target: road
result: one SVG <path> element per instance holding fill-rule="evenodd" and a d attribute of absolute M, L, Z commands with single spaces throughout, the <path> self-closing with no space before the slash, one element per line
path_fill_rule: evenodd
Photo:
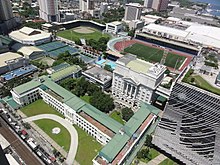
<path fill-rule="evenodd" d="M 77 132 L 70 122 L 56 115 L 50 114 L 40 114 L 42 115 L 38 115 L 30 117 L 23 119 L 23 122 L 29 122 L 42 119 L 50 119 L 55 121 L 59 123 L 65 127 L 69 132 L 71 137 L 71 141 L 69 153 L 68 152 L 67 158 L 65 163 L 69 165 L 72 165 L 75 159 L 76 154 L 78 146 L 78 136 Z"/>
<path fill-rule="evenodd" d="M 0 135 L 1 133 L 8 142 L 9 142 L 16 152 L 27 165 L 42 165 L 42 163 L 33 155 L 32 151 L 28 149 L 14 133 L 10 130 L 8 125 L 4 122 L 2 118 L 0 118 L 0 121 L 2 126 L 0 128 Z"/>

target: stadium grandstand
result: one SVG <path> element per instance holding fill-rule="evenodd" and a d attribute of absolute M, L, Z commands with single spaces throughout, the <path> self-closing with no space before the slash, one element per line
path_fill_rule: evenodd
<path fill-rule="evenodd" d="M 91 27 L 102 31 L 105 30 L 106 27 L 107 26 L 93 21 L 91 20 L 74 20 L 72 21 L 65 22 L 61 23 L 55 22 L 53 23 L 58 26 L 60 28 L 70 29 L 81 26 Z"/>
<path fill-rule="evenodd" d="M 201 164 L 210 165 L 219 164 L 220 160 L 220 126 L 219 128 L 220 120 L 220 96 L 214 94 L 204 90 L 188 84 L 181 82 L 177 82 L 174 87 L 165 109 L 163 116 L 159 124 L 156 129 L 152 143 L 169 154 L 173 157 L 188 165 L 203 165 Z"/>
<path fill-rule="evenodd" d="M 78 52 L 78 49 L 70 46 L 58 41 L 53 41 L 55 42 L 51 42 L 49 43 L 43 44 L 37 47 L 43 50 L 52 58 L 56 59 L 58 56 L 58 55 L 67 51 L 71 54 L 74 54 Z"/>

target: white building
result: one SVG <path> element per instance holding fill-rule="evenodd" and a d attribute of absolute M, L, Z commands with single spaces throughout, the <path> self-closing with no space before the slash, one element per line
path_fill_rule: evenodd
<path fill-rule="evenodd" d="M 121 32 L 123 27 L 122 22 L 116 21 L 109 23 L 106 24 L 106 32 L 116 34 L 119 32 Z"/>
<path fill-rule="evenodd" d="M 142 31 L 144 33 L 150 34 L 155 36 L 177 41 L 184 43 L 196 46 L 196 47 L 200 46 L 207 47 L 211 47 L 215 48 L 220 49 L 220 28 L 215 27 L 211 26 L 208 26 L 196 23 L 187 23 L 183 21 L 176 19 L 175 18 L 176 22 L 174 22 L 174 18 L 172 18 L 173 22 L 173 23 L 168 26 L 156 24 L 150 24 L 144 27 Z M 171 22 L 170 18 L 168 22 Z"/>
<path fill-rule="evenodd" d="M 51 41 L 51 33 L 48 33 L 38 29 L 35 29 L 27 27 L 24 27 L 19 30 L 14 31 L 9 34 L 9 37 L 18 42 L 25 45 L 39 45 L 43 43 L 46 43 Z"/>
<path fill-rule="evenodd" d="M 138 20 L 134 20 L 130 21 L 128 25 L 130 27 L 128 28 L 132 30 L 133 29 L 140 29 L 144 27 L 144 21 Z"/>
<path fill-rule="evenodd" d="M 0 54 L 0 74 L 6 73 L 7 72 L 24 66 L 28 64 L 29 63 L 28 59 L 24 58 L 22 55 L 15 53 L 11 52 L 8 52 Z"/>
<path fill-rule="evenodd" d="M 136 58 L 136 56 L 132 55 L 128 55 L 119 59 L 116 63 L 116 67 L 113 73 L 112 92 L 113 96 L 117 99 L 117 101 L 123 105 L 136 108 L 139 106 L 139 102 L 141 101 L 145 102 L 150 103 L 155 90 L 162 80 L 164 76 L 165 70 L 166 72 L 166 67 L 162 65 L 158 64 L 153 64 Z"/>
<path fill-rule="evenodd" d="M 56 22 L 58 19 L 58 0 L 38 0 L 39 6 L 40 7 L 39 12 L 40 18 L 41 18 L 48 22 Z"/>
<path fill-rule="evenodd" d="M 110 140 L 120 129 L 122 125 L 116 121 L 89 104 L 85 102 L 70 92 L 60 86 L 45 76 L 31 81 L 14 88 L 11 91 L 13 99 L 20 105 L 24 106 L 33 102 L 42 97 L 44 101 L 51 106 L 56 109 L 59 113 L 63 114 L 65 118 L 73 124 L 76 124 L 102 144 L 107 144 Z"/>
<path fill-rule="evenodd" d="M 125 13 L 124 21 L 125 19 L 125 21 L 138 20 L 140 19 L 142 10 L 143 8 L 143 6 L 138 3 L 128 3 L 130 4 L 126 4 Z"/>
<path fill-rule="evenodd" d="M 79 9 L 82 11 L 87 11 L 95 9 L 94 8 L 94 0 L 79 0 Z"/>
<path fill-rule="evenodd" d="M 144 0 L 144 7 L 149 8 L 153 7 L 152 6 L 153 0 Z"/>

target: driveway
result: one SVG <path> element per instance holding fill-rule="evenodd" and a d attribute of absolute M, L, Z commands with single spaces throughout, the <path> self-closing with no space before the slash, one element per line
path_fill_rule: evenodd
<path fill-rule="evenodd" d="M 29 122 L 42 119 L 50 119 L 55 121 L 59 123 L 65 127 L 69 132 L 71 137 L 71 141 L 70 148 L 68 153 L 67 158 L 65 162 L 69 165 L 72 165 L 75 159 L 76 154 L 78 145 L 78 135 L 76 130 L 72 125 L 71 123 L 64 119 L 56 115 L 50 114 L 40 114 L 42 115 L 38 115 L 30 117 L 23 119 L 23 122 Z"/>

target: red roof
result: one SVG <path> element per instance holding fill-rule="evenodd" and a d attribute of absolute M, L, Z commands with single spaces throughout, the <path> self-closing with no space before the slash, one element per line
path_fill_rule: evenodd
<path fill-rule="evenodd" d="M 24 130 L 23 130 L 20 132 L 24 135 L 29 134 Z"/>

